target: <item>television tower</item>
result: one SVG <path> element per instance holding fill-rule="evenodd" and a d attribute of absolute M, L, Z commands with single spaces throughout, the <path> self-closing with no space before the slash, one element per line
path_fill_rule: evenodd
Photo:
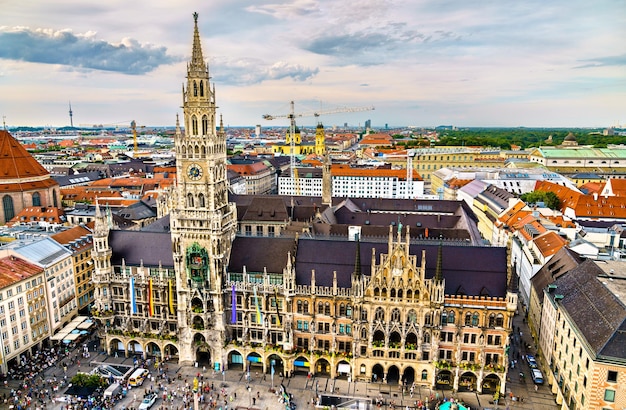
<path fill-rule="evenodd" d="M 71 105 L 71 100 L 69 103 L 69 110 L 70 124 L 72 128 L 74 127 L 73 124 L 73 113 Z"/>

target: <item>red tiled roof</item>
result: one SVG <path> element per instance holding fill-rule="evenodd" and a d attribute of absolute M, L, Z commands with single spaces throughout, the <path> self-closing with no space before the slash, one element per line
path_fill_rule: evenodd
<path fill-rule="evenodd" d="M 5 130 L 0 130 L 0 184 L 11 183 L 11 180 L 17 180 L 34 177 L 49 176 L 48 171 L 34 159 L 18 141 Z"/>
<path fill-rule="evenodd" d="M 533 241 L 543 256 L 550 256 L 554 254 L 564 246 L 567 244 L 567 241 L 560 236 L 554 231 L 549 231 L 535 238 Z"/>
<path fill-rule="evenodd" d="M 0 259 L 0 288 L 6 287 L 35 275 L 43 272 L 43 268 L 39 267 L 24 260 L 16 256 L 8 256 Z"/>
<path fill-rule="evenodd" d="M 62 218 L 64 216 L 64 212 L 61 208 L 47 207 L 26 207 L 20 211 L 17 215 L 8 222 L 7 225 L 11 226 L 17 223 L 24 222 L 29 222 L 42 221 L 59 224 L 64 222 Z"/>

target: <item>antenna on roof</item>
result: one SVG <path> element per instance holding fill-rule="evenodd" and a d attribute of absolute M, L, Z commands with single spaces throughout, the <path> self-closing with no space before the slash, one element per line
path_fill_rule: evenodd
<path fill-rule="evenodd" d="M 7 130 L 6 121 L 6 116 L 3 115 L 3 126 L 4 130 Z"/>

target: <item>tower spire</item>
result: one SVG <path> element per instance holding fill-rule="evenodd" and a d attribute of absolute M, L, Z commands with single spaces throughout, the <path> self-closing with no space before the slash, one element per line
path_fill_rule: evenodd
<path fill-rule="evenodd" d="M 354 275 L 359 278 L 361 277 L 361 267 L 360 246 L 360 236 L 358 233 L 356 236 L 356 254 L 355 258 Z"/>
<path fill-rule="evenodd" d="M 198 26 L 198 13 L 194 11 L 193 15 L 194 19 L 194 34 L 193 41 L 192 56 L 188 71 L 197 75 L 206 72 L 208 69 L 203 57 Z"/>

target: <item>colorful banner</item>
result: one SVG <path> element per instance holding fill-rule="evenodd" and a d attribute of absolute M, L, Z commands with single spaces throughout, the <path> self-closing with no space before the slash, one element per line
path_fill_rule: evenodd
<path fill-rule="evenodd" d="M 169 306 L 170 314 L 173 315 L 175 314 L 174 303 L 174 299 L 173 284 L 171 278 L 168 282 L 169 292 Z"/>
<path fill-rule="evenodd" d="M 152 278 L 149 278 L 148 289 L 148 296 L 149 312 L 149 316 L 154 316 L 154 312 L 153 293 L 153 282 Z"/>
<path fill-rule="evenodd" d="M 259 300 L 257 294 L 257 288 L 255 285 L 254 290 L 255 305 L 256 313 L 256 323 L 258 324 L 263 324 L 262 317 L 259 305 Z"/>
<path fill-rule="evenodd" d="M 231 304 L 232 304 L 231 311 L 231 324 L 233 324 L 237 323 L 236 301 L 236 295 L 235 284 L 232 285 Z"/>
<path fill-rule="evenodd" d="M 137 307 L 135 289 L 135 284 L 134 277 L 130 276 L 129 287 L 130 298 L 131 310 L 131 314 L 137 314 Z"/>

